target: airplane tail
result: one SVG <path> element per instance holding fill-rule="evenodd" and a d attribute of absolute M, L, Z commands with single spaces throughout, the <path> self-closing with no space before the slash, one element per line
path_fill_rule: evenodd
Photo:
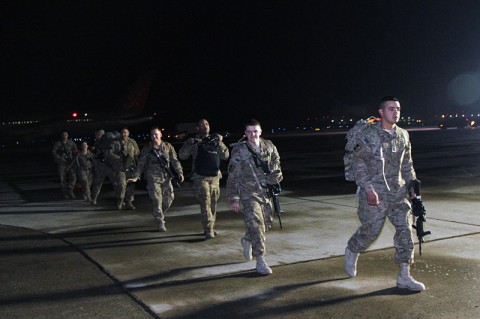
<path fill-rule="evenodd" d="M 120 108 L 123 114 L 140 114 L 143 110 L 145 106 L 155 74 L 155 71 L 148 71 L 140 76 L 127 91 L 123 97 L 120 103 Z"/>

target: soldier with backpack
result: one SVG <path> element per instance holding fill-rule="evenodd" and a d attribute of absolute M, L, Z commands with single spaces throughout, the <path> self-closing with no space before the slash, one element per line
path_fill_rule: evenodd
<path fill-rule="evenodd" d="M 357 272 L 357 261 L 360 253 L 366 250 L 369 246 L 378 236 L 387 217 L 395 228 L 396 232 L 394 237 L 395 255 L 395 262 L 400 265 L 400 272 L 397 278 L 397 287 L 404 288 L 414 291 L 421 291 L 425 289 L 424 284 L 413 279 L 410 274 L 410 267 L 414 259 L 414 244 L 412 234 L 412 227 L 413 219 L 410 200 L 407 187 L 410 181 L 416 180 L 416 176 L 411 155 L 411 145 L 407 131 L 397 126 L 400 116 L 400 102 L 395 98 L 390 96 L 382 99 L 379 107 L 380 121 L 365 121 L 358 123 L 347 135 L 346 153 L 344 158 L 346 179 L 355 181 L 358 187 L 359 206 L 357 212 L 361 225 L 349 240 L 345 252 L 345 271 L 351 277 L 355 277 Z"/>

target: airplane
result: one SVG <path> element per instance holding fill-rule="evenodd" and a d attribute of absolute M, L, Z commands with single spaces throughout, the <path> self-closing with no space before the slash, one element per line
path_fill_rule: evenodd
<path fill-rule="evenodd" d="M 132 132 L 132 127 L 144 127 L 153 121 L 157 114 L 146 114 L 144 108 L 147 101 L 152 82 L 155 75 L 154 70 L 141 75 L 125 92 L 118 102 L 118 111 L 114 112 L 108 112 L 97 111 L 90 113 L 82 113 L 77 111 L 59 116 L 49 118 L 44 120 L 19 122 L 0 123 L 1 143 L 2 147 L 9 145 L 22 145 L 43 144 L 57 140 L 63 131 L 67 131 L 70 137 L 78 141 L 92 138 L 94 131 L 98 129 L 103 129 L 106 131 L 120 130 L 124 127 L 129 127 Z"/>

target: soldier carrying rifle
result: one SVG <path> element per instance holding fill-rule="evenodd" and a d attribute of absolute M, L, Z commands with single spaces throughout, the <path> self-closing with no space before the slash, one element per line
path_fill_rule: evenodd
<path fill-rule="evenodd" d="M 248 140 L 237 143 L 232 150 L 232 154 L 228 170 L 229 174 L 227 182 L 227 197 L 234 212 L 243 214 L 247 230 L 241 242 L 246 260 L 252 260 L 252 255 L 256 257 L 256 270 L 259 274 L 266 275 L 271 274 L 272 270 L 265 261 L 266 248 L 265 243 L 267 230 L 271 228 L 273 221 L 273 210 L 272 203 L 268 193 L 268 185 L 278 184 L 283 178 L 280 163 L 280 156 L 275 146 L 271 141 L 260 138 L 262 132 L 260 124 L 257 120 L 252 119 L 245 124 L 245 135 Z M 269 169 L 267 174 L 259 161 L 266 163 Z"/>
<path fill-rule="evenodd" d="M 214 238 L 217 234 L 215 229 L 216 215 L 216 208 L 218 200 L 220 197 L 220 180 L 222 176 L 220 169 L 220 161 L 229 159 L 229 150 L 223 142 L 223 135 L 215 134 L 210 135 L 210 127 L 209 122 L 205 119 L 200 119 L 197 124 L 198 135 L 193 138 L 189 138 L 182 146 L 179 151 L 179 155 L 180 159 L 185 160 L 192 156 L 192 179 L 196 196 L 200 204 L 201 218 L 203 228 L 206 239 Z"/>
<path fill-rule="evenodd" d="M 69 137 L 68 132 L 65 131 L 61 133 L 61 140 L 56 142 L 53 147 L 52 155 L 57 166 L 57 170 L 61 186 L 63 197 L 66 199 L 70 198 L 72 199 L 76 198 L 73 191 L 75 186 L 76 180 L 76 175 L 72 167 L 71 163 L 74 157 L 77 152 L 77 147 L 75 143 Z"/>
<path fill-rule="evenodd" d="M 417 291 L 425 290 L 425 285 L 413 279 L 410 274 L 410 266 L 414 260 L 414 245 L 412 233 L 412 226 L 413 220 L 411 204 L 412 195 L 407 188 L 409 183 L 416 180 L 416 176 L 411 155 L 411 146 L 408 132 L 396 125 L 400 118 L 400 102 L 395 98 L 390 96 L 382 99 L 378 111 L 381 117 L 380 121 L 364 126 L 360 133 L 355 127 L 347 134 L 346 157 L 345 166 L 352 169 L 353 174 L 346 174 L 347 180 L 355 180 L 358 187 L 359 206 L 357 212 L 361 225 L 351 237 L 345 250 L 345 271 L 351 277 L 355 277 L 357 273 L 357 261 L 360 253 L 367 249 L 379 234 L 387 217 L 396 229 L 394 238 L 395 254 L 394 259 L 400 266 L 400 272 L 397 278 L 397 287 Z"/>

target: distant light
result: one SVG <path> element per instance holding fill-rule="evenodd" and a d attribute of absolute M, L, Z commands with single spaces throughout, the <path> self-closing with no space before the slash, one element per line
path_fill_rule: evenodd
<path fill-rule="evenodd" d="M 78 113 L 74 112 L 73 111 L 72 116 L 73 118 L 77 118 L 78 117 Z"/>

